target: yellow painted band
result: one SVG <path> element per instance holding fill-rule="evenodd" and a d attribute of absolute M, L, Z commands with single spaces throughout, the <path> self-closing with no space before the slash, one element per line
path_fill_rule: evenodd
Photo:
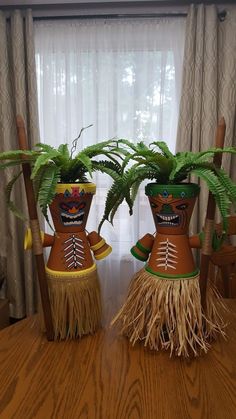
<path fill-rule="evenodd" d="M 112 248 L 110 245 L 105 251 L 100 254 L 96 255 L 94 255 L 94 256 L 96 260 L 100 260 L 104 258 L 110 254 L 112 250 Z"/>
<path fill-rule="evenodd" d="M 27 250 L 32 249 L 32 232 L 30 228 L 28 228 L 25 234 L 24 241 L 24 250 Z M 44 232 L 42 231 L 40 231 L 42 243 L 43 243 L 44 239 Z"/>
<path fill-rule="evenodd" d="M 93 183 L 87 182 L 89 183 L 68 183 L 70 184 L 58 183 L 56 186 L 56 193 L 64 193 L 67 189 L 71 194 L 72 192 L 72 188 L 76 188 L 80 191 L 84 190 L 84 193 L 90 193 L 95 194 L 96 190 L 96 185 Z"/>
<path fill-rule="evenodd" d="M 24 239 L 24 250 L 27 250 L 32 248 L 32 235 L 31 230 L 29 227 L 26 231 Z"/>
<path fill-rule="evenodd" d="M 92 246 L 91 245 L 91 250 L 95 251 L 99 249 L 105 244 L 105 240 L 103 239 L 101 239 L 98 243 Z"/>
<path fill-rule="evenodd" d="M 96 266 L 94 263 L 92 266 L 86 269 L 82 269 L 84 270 L 74 272 L 74 271 L 69 272 L 52 270 L 46 266 L 46 273 L 47 273 L 53 276 L 53 275 L 57 276 L 66 277 L 77 277 L 85 275 L 87 273 L 88 273 L 92 272 L 96 270 Z"/>

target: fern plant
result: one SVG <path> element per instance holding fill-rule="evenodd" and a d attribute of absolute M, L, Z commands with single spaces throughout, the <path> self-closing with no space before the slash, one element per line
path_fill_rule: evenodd
<path fill-rule="evenodd" d="M 115 181 L 115 174 L 121 172 L 121 163 L 119 163 L 119 159 L 123 160 L 126 153 L 124 149 L 122 154 L 118 153 L 114 144 L 114 140 L 105 141 L 89 146 L 78 152 L 77 151 L 78 142 L 84 127 L 77 138 L 73 141 L 71 150 L 70 151 L 67 144 L 62 144 L 57 148 L 47 144 L 42 143 L 36 144 L 35 149 L 26 151 L 16 150 L 8 151 L 0 153 L 0 170 L 6 169 L 12 167 L 21 166 L 22 162 L 22 156 L 24 156 L 24 162 L 30 163 L 31 167 L 31 177 L 33 181 L 36 199 L 47 221 L 49 222 L 47 213 L 48 207 L 52 201 L 55 194 L 56 186 L 58 182 L 65 183 L 88 182 L 88 175 L 92 178 L 92 173 L 97 170 L 109 174 Z M 6 197 L 7 205 L 16 216 L 25 219 L 23 215 L 11 200 L 11 195 L 12 189 L 15 183 L 21 175 L 22 171 L 13 175 L 6 187 Z M 97 160 L 97 156 L 104 156 L 107 159 Z"/>
<path fill-rule="evenodd" d="M 227 224 L 227 217 L 231 203 L 236 204 L 236 185 L 230 178 L 223 169 L 217 168 L 213 163 L 213 156 L 217 153 L 227 153 L 236 154 L 236 148 L 232 147 L 218 148 L 211 148 L 205 151 L 199 152 L 179 152 L 174 155 L 169 149 L 166 143 L 161 141 L 157 141 L 152 143 L 148 146 L 141 142 L 135 144 L 127 140 L 123 139 L 117 141 L 114 151 L 122 154 L 125 149 L 124 157 L 120 169 L 113 178 L 113 183 L 107 195 L 103 217 L 99 226 L 99 231 L 102 225 L 106 220 L 113 223 L 114 216 L 120 204 L 125 200 L 129 207 L 130 216 L 132 215 L 134 202 L 140 185 L 144 180 L 153 180 L 159 184 L 178 184 L 189 179 L 190 175 L 195 175 L 204 181 L 214 196 L 217 205 L 221 214 L 225 229 Z"/>

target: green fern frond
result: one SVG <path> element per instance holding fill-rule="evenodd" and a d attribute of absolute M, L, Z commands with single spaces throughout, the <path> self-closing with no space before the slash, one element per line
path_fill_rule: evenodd
<path fill-rule="evenodd" d="M 126 168 L 129 164 L 133 157 L 131 153 L 128 153 L 125 157 L 122 163 L 122 172 L 123 174 Z"/>
<path fill-rule="evenodd" d="M 205 181 L 209 190 L 214 196 L 217 207 L 218 206 L 220 213 L 222 217 L 224 228 L 226 228 L 227 220 L 227 216 L 229 211 L 230 201 L 227 194 L 226 194 L 224 186 L 222 184 L 214 172 L 208 169 L 199 168 L 193 170 L 192 173 L 197 175 L 197 176 Z"/>
<path fill-rule="evenodd" d="M 107 195 L 103 217 L 99 225 L 99 232 L 103 224 L 106 220 L 113 224 L 113 219 L 116 212 L 118 208 L 125 198 L 131 212 L 133 204 L 130 195 L 130 186 L 133 180 L 134 172 L 131 167 L 131 169 L 121 176 L 114 181 Z"/>
<path fill-rule="evenodd" d="M 94 144 L 83 149 L 83 153 L 87 155 L 87 156 L 91 158 L 103 153 L 103 150 L 110 145 L 111 145 L 112 140 L 107 140 L 109 141 L 105 141 L 95 144 Z M 80 153 L 78 153 L 78 155 L 74 157 L 76 158 Z"/>
<path fill-rule="evenodd" d="M 31 158 L 24 158 L 24 160 L 23 161 L 20 157 L 20 159 L 14 159 L 13 161 L 9 161 L 5 163 L 0 163 L 0 170 L 5 169 L 9 167 L 19 166 L 23 164 L 21 163 L 28 163 L 32 164 L 33 163 L 33 159 Z"/>
<path fill-rule="evenodd" d="M 35 148 L 39 148 L 41 150 L 39 150 L 42 154 L 42 152 L 49 153 L 56 151 L 57 151 L 56 148 L 48 144 L 42 143 L 37 143 L 35 146 Z"/>
<path fill-rule="evenodd" d="M 33 181 L 34 190 L 36 201 L 38 201 L 39 192 L 41 188 L 42 183 L 44 179 L 46 171 L 47 171 L 47 166 L 42 166 L 37 172 L 37 173 L 34 178 Z"/>
<path fill-rule="evenodd" d="M 21 156 L 28 156 L 30 160 L 36 158 L 38 155 L 38 153 L 33 151 L 25 150 L 11 150 L 13 151 L 8 151 L 0 153 L 0 160 L 12 160 L 10 161 L 19 160 L 20 155 Z"/>
<path fill-rule="evenodd" d="M 150 144 L 150 146 L 154 144 L 156 146 L 160 149 L 165 157 L 172 160 L 175 160 L 175 157 L 171 152 L 168 147 L 166 143 L 162 141 L 155 141 Z"/>
<path fill-rule="evenodd" d="M 187 167 L 184 167 L 178 171 L 175 175 L 171 180 L 172 183 L 181 183 L 182 181 L 187 179 L 190 174 L 191 176 L 192 171 L 196 169 L 208 169 L 214 172 L 215 172 L 215 165 L 211 162 L 205 162 L 197 163 L 199 162 L 191 164 Z"/>
<path fill-rule="evenodd" d="M 137 172 L 136 175 L 137 180 L 134 180 L 133 185 L 132 183 L 130 195 L 133 205 L 134 205 L 135 200 L 141 183 L 145 180 L 147 179 L 152 180 L 156 178 L 156 172 L 144 167 L 145 168 L 138 168 L 141 170 Z"/>
<path fill-rule="evenodd" d="M 170 173 L 169 178 L 171 181 L 175 179 L 176 176 L 178 176 L 179 172 L 185 172 L 187 177 L 188 172 L 189 174 L 189 170 L 186 174 L 186 169 L 187 168 L 189 168 L 190 169 L 193 163 L 192 156 L 192 155 L 187 152 L 186 153 L 178 154 L 177 152 L 176 157 L 176 163 L 173 167 L 171 172 Z"/>
<path fill-rule="evenodd" d="M 174 180 L 179 174 L 179 172 L 186 173 L 185 180 L 188 174 L 189 174 L 193 167 L 199 164 L 206 163 L 210 163 L 215 154 L 224 152 L 225 153 L 236 154 L 236 147 L 226 147 L 222 149 L 220 148 L 211 148 L 205 151 L 199 152 L 190 152 L 192 151 L 184 152 L 180 152 L 175 155 L 176 161 L 176 165 L 173 169 L 170 175 L 170 180 Z"/>
<path fill-rule="evenodd" d="M 90 157 L 86 154 L 86 153 L 82 152 L 77 155 L 76 160 L 82 163 L 82 165 L 84 165 L 91 177 L 92 175 L 92 165 Z"/>
<path fill-rule="evenodd" d="M 60 169 L 54 165 L 48 165 L 43 176 L 40 189 L 38 193 L 38 202 L 42 212 L 45 218 L 50 226 L 51 227 L 48 217 L 47 212 L 48 207 L 51 203 L 55 195 L 55 191 L 58 180 L 59 182 L 60 174 Z"/>
<path fill-rule="evenodd" d="M 117 182 L 113 182 L 113 183 L 110 189 L 107 194 L 105 205 L 105 208 L 103 216 L 99 224 L 98 229 L 98 233 L 100 233 L 101 228 L 103 224 L 105 221 L 109 221 L 109 217 L 112 210 L 118 200 L 120 201 L 120 184 Z"/>
<path fill-rule="evenodd" d="M 13 187 L 16 181 L 18 180 L 22 173 L 22 171 L 19 172 L 19 173 L 13 176 L 13 177 L 8 183 L 5 189 L 6 202 L 8 207 L 16 217 L 17 217 L 24 221 L 26 220 L 26 218 L 23 213 L 19 210 L 11 199 L 11 195 Z"/>
<path fill-rule="evenodd" d="M 118 142 L 117 143 L 118 145 L 122 144 L 122 146 L 125 145 L 127 146 L 132 150 L 136 152 L 137 150 L 137 146 L 132 142 L 126 139 L 120 139 L 116 141 Z M 127 151 L 129 152 L 129 148 Z"/>
<path fill-rule="evenodd" d="M 123 196 L 120 196 L 116 201 L 114 205 L 113 206 L 112 211 L 111 209 L 109 220 L 112 225 L 113 225 L 114 217 L 117 211 L 117 210 L 122 203 L 124 199 Z"/>
<path fill-rule="evenodd" d="M 141 141 L 136 144 L 136 148 L 137 152 L 138 152 L 142 153 L 140 152 L 150 151 L 149 147 L 142 141 Z"/>
<path fill-rule="evenodd" d="M 118 162 L 108 161 L 102 161 L 96 162 L 98 161 L 94 161 L 92 162 L 93 166 L 93 170 L 96 171 L 98 170 L 99 171 L 106 174 L 110 175 L 113 180 L 117 180 L 117 182 L 120 178 L 121 172 L 121 167 Z"/>
<path fill-rule="evenodd" d="M 198 162 L 206 161 L 206 159 L 209 160 L 209 159 L 214 157 L 215 154 L 224 153 L 236 154 L 236 149 L 235 147 L 231 147 L 217 148 L 211 147 L 213 148 L 208 149 L 208 150 L 196 153 L 193 153 L 193 159 L 195 155 L 195 161 Z"/>
<path fill-rule="evenodd" d="M 37 159 L 34 164 L 34 165 L 32 172 L 31 177 L 33 180 L 38 171 L 41 167 L 46 166 L 56 157 L 59 155 L 58 151 L 56 150 L 51 150 L 53 151 L 43 154 L 41 154 Z"/>
<path fill-rule="evenodd" d="M 65 160 L 69 160 L 70 156 L 69 150 L 68 148 L 68 144 L 61 144 L 58 148 L 58 152 L 63 156 Z"/>
<path fill-rule="evenodd" d="M 113 161 L 115 163 L 117 162 L 117 158 L 120 158 L 118 159 L 123 160 L 123 157 L 117 153 L 112 151 L 105 151 L 105 150 L 100 154 L 106 156 L 109 160 L 107 161 Z"/>
<path fill-rule="evenodd" d="M 217 176 L 219 180 L 224 187 L 227 194 L 231 202 L 236 206 L 236 185 L 227 174 L 224 170 L 225 169 L 221 169 L 217 168 L 216 171 Z"/>
<path fill-rule="evenodd" d="M 130 153 L 130 151 L 127 147 L 127 144 L 123 144 L 122 141 L 123 140 L 119 140 L 113 139 L 109 145 L 108 148 L 109 152 L 117 152 L 121 157 L 122 155 L 124 156 Z"/>

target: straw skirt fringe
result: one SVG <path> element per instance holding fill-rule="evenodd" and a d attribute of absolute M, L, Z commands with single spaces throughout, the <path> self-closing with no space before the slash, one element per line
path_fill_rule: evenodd
<path fill-rule="evenodd" d="M 54 339 L 73 339 L 88 334 L 93 334 L 99 327 L 101 323 L 101 303 L 100 288 L 96 269 L 94 271 L 80 276 L 71 274 L 69 278 L 54 274 L 47 273 L 49 292 L 54 328 Z"/>
<path fill-rule="evenodd" d="M 210 342 L 219 334 L 225 336 L 224 330 L 225 326 L 224 322 L 219 313 L 224 306 L 217 292 L 211 283 L 209 284 L 207 292 L 207 304 L 206 313 L 202 312 L 199 282 L 199 275 L 191 278 L 187 278 L 171 280 L 158 277 L 142 269 L 132 279 L 126 301 L 112 322 L 112 324 L 118 323 L 121 328 L 121 333 L 127 336 L 133 345 L 139 340 L 143 341 L 144 345 L 156 350 L 163 349 L 170 350 L 170 353 L 179 356 L 199 355 L 201 351 L 207 352 L 210 346 Z"/>

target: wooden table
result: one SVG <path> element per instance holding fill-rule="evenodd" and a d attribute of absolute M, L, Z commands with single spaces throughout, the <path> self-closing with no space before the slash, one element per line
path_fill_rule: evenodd
<path fill-rule="evenodd" d="M 54 418 L 59 419 L 94 419 L 193 419 L 197 418 L 208 419 L 236 419 L 236 315 L 230 313 L 231 324 L 228 328 L 228 341 L 221 340 L 213 345 L 212 350 L 206 355 L 190 361 L 174 358 L 170 359 L 167 353 L 156 353 L 145 349 L 139 344 L 132 349 L 126 339 L 118 336 L 116 330 L 103 329 L 94 336 L 85 337 L 79 341 L 61 342 L 47 342 L 39 330 L 37 316 L 25 320 L 0 332 L 0 381 L 1 385 L 0 408 L 0 419 Z M 226 302 L 236 314 L 236 300 Z"/>

